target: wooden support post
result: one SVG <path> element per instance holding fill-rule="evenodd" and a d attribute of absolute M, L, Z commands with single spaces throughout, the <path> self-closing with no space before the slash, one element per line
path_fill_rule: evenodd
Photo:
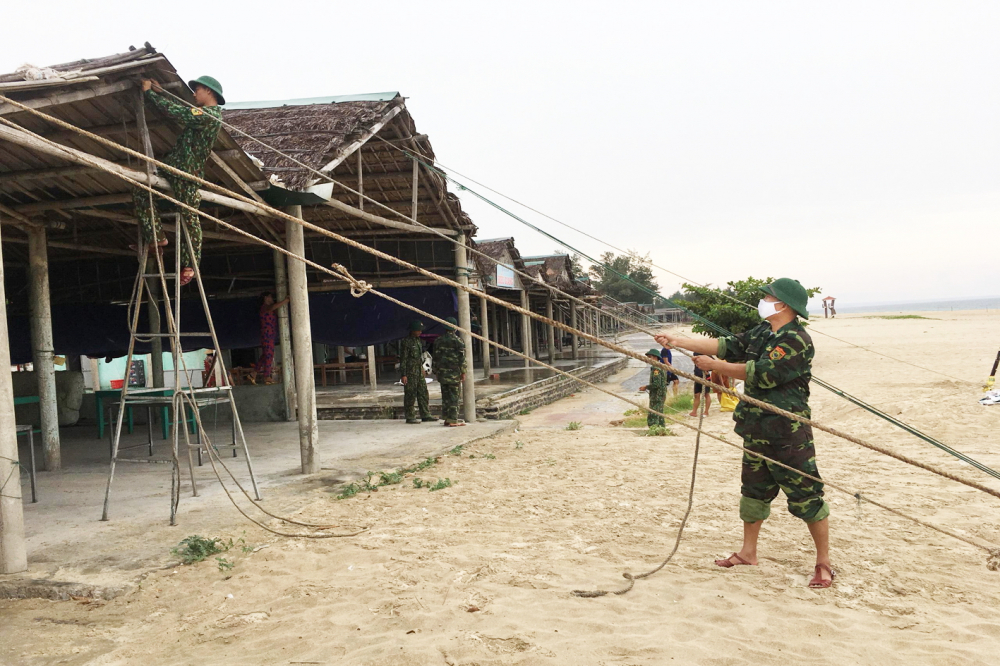
<path fill-rule="evenodd" d="M 578 330 L 578 314 L 576 301 L 571 301 L 570 306 L 570 325 L 573 330 Z M 579 357 L 578 344 L 578 337 L 576 333 L 573 333 L 571 338 L 572 352 L 572 359 L 576 361 Z"/>
<path fill-rule="evenodd" d="M 411 214 L 411 219 L 416 220 L 417 218 L 419 187 L 419 162 L 416 160 L 412 160 L 412 191 Z"/>
<path fill-rule="evenodd" d="M 490 329 L 488 317 L 489 308 L 487 299 L 484 296 L 480 298 L 480 314 L 481 334 L 486 340 L 490 340 Z M 492 346 L 487 341 L 482 342 L 482 349 L 483 377 L 488 379 L 491 373 L 490 360 Z"/>
<path fill-rule="evenodd" d="M 520 315 L 521 319 L 521 334 L 522 338 L 521 345 L 521 351 L 527 358 L 524 359 L 524 368 L 531 368 L 530 357 L 531 359 L 531 320 L 528 316 Z M 526 310 L 530 309 L 530 301 L 527 290 L 521 291 L 521 307 Z"/>
<path fill-rule="evenodd" d="M 364 211 L 364 194 L 363 171 L 362 151 L 359 146 L 357 153 L 357 190 L 359 194 L 359 210 Z"/>
<path fill-rule="evenodd" d="M 549 364 L 554 363 L 555 357 L 555 327 L 551 324 L 547 324 L 547 356 Z M 546 311 L 546 315 L 549 320 L 552 320 L 554 316 L 551 292 L 547 292 L 545 297 Z"/>
<path fill-rule="evenodd" d="M 309 309 L 306 266 L 303 262 L 292 259 L 288 266 L 289 289 L 295 374 L 302 474 L 319 473 L 321 466 L 318 448 L 318 426 L 312 350 L 311 325 Z M 296 255 L 305 256 L 303 226 L 288 220 L 286 226 L 288 251 Z M 302 218 L 302 206 L 292 206 L 285 209 L 290 215 Z"/>
<path fill-rule="evenodd" d="M 497 306 L 495 303 L 491 303 L 492 320 L 495 332 L 494 335 L 497 342 L 501 342 L 501 334 L 502 330 L 500 324 L 500 320 L 497 315 Z M 491 346 L 491 351 L 494 361 L 493 365 L 498 369 L 500 365 L 500 349 L 496 346 Z"/>
<path fill-rule="evenodd" d="M 12 374 L 9 370 L 11 365 L 9 351 L 6 307 L 0 307 L 0 353 L 0 478 L 16 480 L 5 485 L 4 491 L 0 495 L 0 574 L 18 573 L 27 570 L 27 561 L 20 479 L 20 471 L 15 461 L 19 460 L 16 431 L 16 420 L 13 399 Z M 0 255 L 0 303 L 6 303 L 2 259 Z"/>
<path fill-rule="evenodd" d="M 377 374 L 376 351 L 376 347 L 373 345 L 369 345 L 366 349 L 369 373 L 369 381 L 371 390 L 374 391 L 377 389 Z"/>
<path fill-rule="evenodd" d="M 41 434 L 44 453 L 44 470 L 55 471 L 61 469 L 61 459 L 54 361 L 53 340 L 46 240 L 46 229 L 42 228 L 29 228 L 30 322 L 34 370 L 38 385 Z"/>
<path fill-rule="evenodd" d="M 463 388 L 463 413 L 466 423 L 474 423 L 476 419 L 476 410 L 474 364 L 472 338 L 468 333 L 461 333 L 465 348 L 465 378 Z M 462 285 L 468 285 L 469 272 L 466 253 L 466 236 L 460 233 L 456 240 L 455 255 L 456 281 Z M 471 331 L 471 312 L 469 294 L 466 290 L 459 289 L 457 294 L 458 298 L 458 320 L 459 326 L 467 331 Z M 417 162 L 414 160 L 414 187 L 417 183 Z M 417 195 L 414 194 L 414 203 Z"/>
<path fill-rule="evenodd" d="M 94 391 L 99 391 L 101 388 L 99 372 L 100 364 L 100 359 L 96 358 L 89 358 L 92 387 Z M 162 366 L 162 358 L 161 360 L 161 368 Z"/>
<path fill-rule="evenodd" d="M 337 356 L 337 362 L 340 364 L 344 364 L 346 361 L 346 357 L 345 350 L 344 346 L 337 346 L 336 350 Z M 338 372 L 339 378 L 338 376 L 339 383 L 344 384 L 347 380 L 347 376 L 346 369 L 340 369 Z"/>
<path fill-rule="evenodd" d="M 278 336 L 281 353 L 281 371 L 284 397 L 286 421 L 292 421 L 296 419 L 296 388 L 289 313 L 289 307 L 285 305 L 277 310 L 278 323 Z M 289 286 L 286 259 L 285 255 L 277 250 L 273 250 L 273 258 L 276 288 L 276 300 L 280 302 L 289 296 Z"/>

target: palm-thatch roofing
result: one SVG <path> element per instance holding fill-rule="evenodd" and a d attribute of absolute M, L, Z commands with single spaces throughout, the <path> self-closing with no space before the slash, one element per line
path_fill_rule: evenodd
<path fill-rule="evenodd" d="M 223 120 L 282 152 L 284 156 L 254 140 L 237 135 L 237 140 L 244 150 L 262 161 L 264 174 L 284 187 L 294 190 L 311 190 L 355 206 L 359 206 L 359 196 L 340 186 L 314 187 L 330 182 L 309 169 L 320 171 L 346 186 L 358 191 L 358 169 L 362 170 L 363 193 L 388 208 L 365 202 L 364 210 L 391 220 L 404 220 L 387 209 L 410 216 L 413 209 L 412 195 L 414 162 L 407 153 L 420 156 L 418 179 L 417 220 L 423 224 L 474 234 L 475 228 L 456 196 L 448 191 L 446 181 L 433 169 L 434 151 L 427 136 L 418 133 L 401 94 L 391 92 L 349 96 L 240 103 L 227 105 Z M 310 215 L 310 221 L 323 224 L 334 223 L 338 229 L 364 231 L 377 227 L 335 209 L 317 207 Z"/>
<path fill-rule="evenodd" d="M 134 256 L 127 246 L 136 242 L 136 223 L 131 210 L 130 186 L 119 178 L 59 156 L 13 143 L 9 135 L 0 137 L 0 201 L 3 223 L 24 226 L 23 217 L 49 228 L 49 248 L 53 261 L 88 254 Z M 155 78 L 169 92 L 191 102 L 192 94 L 167 58 L 148 45 L 102 58 L 79 60 L 47 67 L 24 67 L 0 77 L 0 94 L 122 145 L 143 151 L 136 116 L 140 78 Z M 138 160 L 8 104 L 0 103 L 0 117 L 68 147 L 144 172 Z M 267 187 L 261 172 L 224 130 L 217 139 L 214 154 L 206 167 L 205 178 L 245 195 L 248 188 Z M 146 113 L 153 153 L 161 157 L 175 142 L 180 129 L 146 105 Z M 24 259 L 22 234 L 5 232 L 4 251 L 15 264 Z M 207 243 L 227 239 L 243 242 L 231 234 L 207 228 Z M 240 222 L 257 230 L 244 217 Z M 211 201 L 202 206 L 213 210 Z"/>
<path fill-rule="evenodd" d="M 537 268 L 540 275 L 544 277 L 545 282 L 564 292 L 577 296 L 592 294 L 591 286 L 579 280 L 581 276 L 575 274 L 570 256 L 566 254 L 556 254 L 554 255 L 532 256 L 523 258 L 525 264 L 529 269 Z"/>
<path fill-rule="evenodd" d="M 525 266 L 520 254 L 514 243 L 513 237 L 476 240 L 473 248 L 478 251 L 473 254 L 475 265 L 482 281 L 489 287 L 496 287 L 496 269 L 498 264 L 512 266 L 515 270 L 525 272 Z M 520 276 L 515 276 L 516 283 L 520 284 L 521 280 Z"/>

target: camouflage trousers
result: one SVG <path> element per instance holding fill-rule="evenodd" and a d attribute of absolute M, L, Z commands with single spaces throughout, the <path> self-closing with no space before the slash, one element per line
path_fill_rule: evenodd
<path fill-rule="evenodd" d="M 442 383 L 441 386 L 443 419 L 448 423 L 456 423 L 459 419 L 459 406 L 461 394 L 461 385 L 457 383 Z"/>
<path fill-rule="evenodd" d="M 661 390 L 649 389 L 649 409 L 663 413 L 666 396 L 665 390 Z M 647 415 L 647 426 L 651 427 L 656 426 L 665 426 L 665 421 L 664 417 L 650 412 Z"/>
<path fill-rule="evenodd" d="M 140 226 L 143 244 L 149 244 L 160 241 L 165 238 L 159 212 L 155 205 L 156 198 L 153 194 L 154 206 L 150 206 L 150 192 L 139 188 L 133 188 L 132 194 L 135 214 Z M 197 214 L 182 208 L 178 208 L 178 213 L 187 227 L 194 252 L 194 263 L 184 238 L 179 239 L 182 267 L 190 267 L 200 263 L 202 244 L 202 230 L 200 218 Z M 170 182 L 174 198 L 194 208 L 198 208 L 201 200 L 197 183 L 168 175 L 164 176 Z"/>
<path fill-rule="evenodd" d="M 828 517 L 830 510 L 824 499 L 824 488 L 823 483 L 808 479 L 797 473 L 766 461 L 745 451 L 742 462 L 740 516 L 744 522 L 755 522 L 767 519 L 770 514 L 770 505 L 781 490 L 785 493 L 789 512 L 808 523 L 816 522 Z M 778 442 L 774 443 L 747 438 L 743 441 L 746 448 L 820 479 L 816 463 L 814 442 L 811 438 L 793 443 Z"/>
<path fill-rule="evenodd" d="M 404 403 L 405 415 L 407 420 L 416 420 L 419 418 L 432 418 L 429 406 L 429 400 L 427 388 L 422 373 L 415 373 L 407 376 L 407 383 L 404 387 Z"/>

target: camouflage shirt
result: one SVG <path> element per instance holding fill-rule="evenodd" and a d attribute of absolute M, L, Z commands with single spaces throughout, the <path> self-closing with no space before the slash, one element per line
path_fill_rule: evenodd
<path fill-rule="evenodd" d="M 434 343 L 433 364 L 434 371 L 440 383 L 458 384 L 465 369 L 465 345 L 453 331 L 439 337 Z"/>
<path fill-rule="evenodd" d="M 218 106 L 211 106 L 192 108 L 149 90 L 144 95 L 162 112 L 181 126 L 181 132 L 174 147 L 161 160 L 170 165 L 202 178 L 204 165 L 208 159 L 221 127 L 222 109 Z"/>
<path fill-rule="evenodd" d="M 400 341 L 399 346 L 400 371 L 401 377 L 423 378 L 423 346 L 419 337 L 408 336 Z"/>
<path fill-rule="evenodd" d="M 654 391 L 665 392 L 667 385 L 667 371 L 651 365 L 649 379 L 647 386 L 647 391 L 652 395 Z"/>
<path fill-rule="evenodd" d="M 744 333 L 719 339 L 718 357 L 729 362 L 746 362 L 745 394 L 807 418 L 811 415 L 808 401 L 810 392 L 811 364 L 814 354 L 813 342 L 797 318 L 774 333 L 766 321 Z M 811 430 L 808 426 L 741 401 L 735 410 L 736 434 L 765 442 L 811 439 Z"/>

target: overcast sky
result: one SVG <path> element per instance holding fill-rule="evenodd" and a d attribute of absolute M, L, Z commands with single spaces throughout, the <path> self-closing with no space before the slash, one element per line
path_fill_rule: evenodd
<path fill-rule="evenodd" d="M 655 263 L 692 279 L 718 284 L 748 276 L 792 276 L 837 298 L 840 304 L 1000 296 L 996 270 L 1000 229 L 1000 2 L 746 2 L 397 2 L 305 2 L 175 3 L 101 2 L 99 12 L 65 1 L 4 8 L 0 71 L 116 53 L 149 40 L 184 76 L 213 75 L 221 81 L 231 102 L 397 90 L 406 96 L 419 131 L 429 134 L 440 162 L 616 245 L 650 253 Z M 484 238 L 514 235 L 523 254 L 551 253 L 556 244 L 463 194 L 463 201 Z M 595 256 L 607 248 L 528 212 L 529 219 Z M 671 294 L 681 281 L 657 270 L 662 292 Z"/>

